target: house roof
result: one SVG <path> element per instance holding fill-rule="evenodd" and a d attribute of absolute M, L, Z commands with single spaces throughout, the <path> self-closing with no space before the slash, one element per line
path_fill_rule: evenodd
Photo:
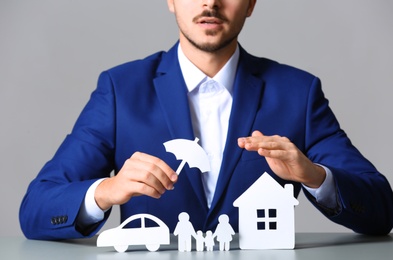
<path fill-rule="evenodd" d="M 283 188 L 269 173 L 265 172 L 240 196 L 234 201 L 233 205 L 236 207 L 250 206 L 256 207 L 261 204 L 266 203 L 272 204 L 275 203 L 283 203 L 291 205 L 291 206 L 299 204 L 298 200 L 293 196 L 293 184 L 287 184 Z"/>

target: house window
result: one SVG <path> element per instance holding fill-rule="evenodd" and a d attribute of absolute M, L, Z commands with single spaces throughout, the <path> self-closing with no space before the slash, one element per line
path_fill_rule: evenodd
<path fill-rule="evenodd" d="M 257 209 L 257 213 L 256 211 L 257 217 L 257 230 L 277 230 L 277 209 Z"/>
<path fill-rule="evenodd" d="M 269 229 L 272 230 L 276 230 L 277 228 L 277 222 L 269 222 Z"/>
<path fill-rule="evenodd" d="M 265 230 L 265 222 L 257 222 L 257 230 Z"/>
<path fill-rule="evenodd" d="M 265 218 L 265 210 L 264 209 L 261 209 L 257 210 L 257 218 Z"/>
<path fill-rule="evenodd" d="M 269 209 L 269 218 L 276 218 L 277 216 L 277 210 L 275 209 Z"/>

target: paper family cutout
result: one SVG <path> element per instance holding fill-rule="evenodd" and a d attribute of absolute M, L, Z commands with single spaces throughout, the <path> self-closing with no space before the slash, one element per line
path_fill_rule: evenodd
<path fill-rule="evenodd" d="M 234 207 L 239 207 L 239 249 L 293 249 L 295 245 L 295 239 L 294 206 L 300 203 L 294 197 L 293 184 L 287 184 L 283 187 L 270 175 L 265 172 L 240 196 L 233 203 Z M 113 246 L 119 252 L 125 252 L 129 245 L 145 245 L 149 251 L 157 251 L 161 245 L 166 245 L 170 243 L 169 229 L 165 223 L 156 217 L 148 214 L 138 214 L 128 218 L 118 227 L 104 231 L 98 236 L 97 247 Z M 178 217 L 179 221 L 174 231 L 174 235 L 178 236 L 178 250 L 184 252 L 192 251 L 192 236 L 196 242 L 196 251 L 203 251 L 206 246 L 206 251 L 213 251 L 214 239 L 219 241 L 219 251 L 230 250 L 230 242 L 235 233 L 229 222 L 228 216 L 224 214 L 219 217 L 215 232 L 209 231 L 203 236 L 202 231 L 195 231 L 189 216 L 186 212 L 181 212 Z M 189 167 L 197 167 L 203 172 L 210 171 L 209 161 L 205 152 L 198 144 L 199 139 L 195 137 L 194 141 L 183 139 L 176 139 L 164 143 L 167 152 L 173 153 L 177 159 L 182 161 L 176 172 L 179 174 L 187 161 Z M 134 220 L 141 220 L 140 228 L 123 228 Z M 146 227 L 146 220 L 154 221 L 157 225 L 153 227 Z"/>
<path fill-rule="evenodd" d="M 178 250 L 182 252 L 190 252 L 192 248 L 192 236 L 196 241 L 196 251 L 204 251 L 205 245 L 207 251 L 213 251 L 213 247 L 215 244 L 214 239 L 216 238 L 219 244 L 220 251 L 226 251 L 230 250 L 230 241 L 232 241 L 232 237 L 235 233 L 232 227 L 229 223 L 229 217 L 224 214 L 219 216 L 219 223 L 214 233 L 210 230 L 206 232 L 206 236 L 204 238 L 202 231 L 195 232 L 195 230 L 192 224 L 189 220 L 189 215 L 185 212 L 179 213 L 179 221 L 175 229 L 173 234 L 178 237 Z"/>

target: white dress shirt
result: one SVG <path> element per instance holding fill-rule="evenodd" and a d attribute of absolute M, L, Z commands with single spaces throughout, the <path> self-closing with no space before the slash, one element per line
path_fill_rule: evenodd
<path fill-rule="evenodd" d="M 211 171 L 206 173 L 202 173 L 202 179 L 205 193 L 209 207 L 210 207 L 214 194 L 222 159 L 223 152 L 227 136 L 229 117 L 231 112 L 233 87 L 239 56 L 239 46 L 233 55 L 220 71 L 212 78 L 208 77 L 191 62 L 184 54 L 179 43 L 178 52 L 178 57 L 182 73 L 189 92 L 188 96 L 190 107 L 192 123 L 195 136 L 199 138 L 202 146 L 208 154 L 211 165 Z M 104 212 L 97 205 L 94 198 L 95 189 L 103 179 L 99 179 L 87 191 L 84 202 L 81 207 L 77 220 L 81 225 L 87 225 L 96 223 L 104 218 Z M 334 179 L 330 170 L 324 166 L 320 165 L 326 170 L 326 177 L 322 185 L 317 189 L 313 189 L 303 185 L 303 186 L 310 194 L 316 198 L 317 202 L 329 208 L 336 208 L 338 205 Z"/>
<path fill-rule="evenodd" d="M 219 173 L 221 166 L 222 158 L 227 136 L 229 119 L 232 106 L 232 93 L 239 56 L 239 46 L 236 51 L 220 71 L 212 78 L 208 77 L 191 62 L 184 54 L 179 44 L 178 51 L 178 57 L 182 74 L 189 92 L 188 96 L 190 107 L 192 123 L 195 136 L 200 139 L 200 144 L 206 152 L 210 161 L 211 171 L 202 174 L 202 180 L 207 201 L 209 208 L 213 199 L 214 193 L 218 178 Z"/>

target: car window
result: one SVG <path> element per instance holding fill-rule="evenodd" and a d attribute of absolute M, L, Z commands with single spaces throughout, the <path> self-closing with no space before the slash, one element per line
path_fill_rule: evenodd
<path fill-rule="evenodd" d="M 138 218 L 134 220 L 133 220 L 127 224 L 124 228 L 141 228 L 141 220 L 142 219 Z"/>
<path fill-rule="evenodd" d="M 159 225 L 154 221 L 148 218 L 145 218 L 145 226 L 148 227 L 159 227 Z"/>

